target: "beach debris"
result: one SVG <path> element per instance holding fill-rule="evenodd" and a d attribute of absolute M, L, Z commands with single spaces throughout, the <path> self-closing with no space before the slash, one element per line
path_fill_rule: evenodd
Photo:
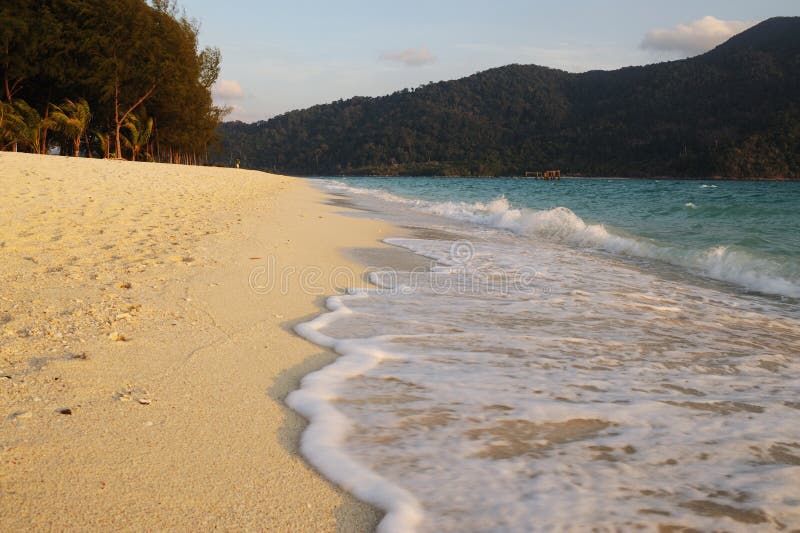
<path fill-rule="evenodd" d="M 149 392 L 146 388 L 134 385 L 135 384 L 126 384 L 114 397 L 119 401 L 135 401 L 142 405 L 148 405 L 153 401 L 148 398 Z"/>
<path fill-rule="evenodd" d="M 177 262 L 190 263 L 194 262 L 194 258 L 190 256 L 185 256 L 173 255 L 168 257 L 169 260 L 173 262 Z"/>
<path fill-rule="evenodd" d="M 57 412 L 58 414 L 67 415 L 71 415 L 73 414 L 71 409 L 69 408 L 58 409 Z"/>
<path fill-rule="evenodd" d="M 68 356 L 72 359 L 81 360 L 86 360 L 88 359 L 88 355 L 84 352 L 79 352 L 81 353 L 73 353 Z"/>
<path fill-rule="evenodd" d="M 128 340 L 128 338 L 124 335 L 118 332 L 113 332 L 109 334 L 109 339 L 116 342 L 124 342 Z"/>
<path fill-rule="evenodd" d="M 118 285 L 119 288 L 124 289 L 130 289 L 132 288 L 132 284 L 131 283 L 126 281 L 127 282 L 122 282 L 119 284 Z"/>
<path fill-rule="evenodd" d="M 18 411 L 16 412 L 11 414 L 8 418 L 11 420 L 24 419 L 28 419 L 32 417 L 33 416 L 32 412 L 28 411 Z"/>

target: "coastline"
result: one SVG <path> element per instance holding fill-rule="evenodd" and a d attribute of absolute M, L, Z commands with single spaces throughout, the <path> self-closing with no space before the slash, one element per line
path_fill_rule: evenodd
<path fill-rule="evenodd" d="M 514 179 L 548 181 L 554 181 L 575 179 L 598 180 L 650 180 L 655 181 L 664 180 L 687 181 L 743 182 L 772 182 L 787 183 L 800 182 L 800 179 L 770 178 L 752 177 L 740 178 L 720 176 L 699 177 L 675 176 L 620 176 L 586 175 L 573 174 L 569 175 L 564 175 L 557 180 L 544 180 L 540 178 L 512 175 L 506 176 L 484 175 L 411 175 L 399 174 L 395 175 L 389 174 L 348 174 L 346 175 L 339 175 L 335 177 L 348 178 L 408 178 L 412 179 L 419 178 L 450 179 Z M 321 176 L 311 175 L 302 175 L 307 178 L 331 177 L 328 175 Z"/>
<path fill-rule="evenodd" d="M 535 217 L 567 209 L 512 211 L 505 202 L 489 202 L 498 189 L 420 180 L 408 187 L 350 181 L 326 183 L 324 187 L 365 212 L 411 231 L 409 237 L 384 240 L 437 263 L 426 280 L 404 270 L 374 281 L 389 290 L 361 292 L 329 299 L 328 312 L 298 326 L 299 333 L 323 346 L 332 346 L 341 356 L 335 363 L 307 377 L 287 401 L 314 421 L 304 437 L 304 452 L 324 472 L 357 495 L 388 510 L 379 531 L 409 531 L 416 522 L 423 531 L 464 531 L 561 529 L 567 523 L 579 528 L 700 529 L 742 529 L 747 524 L 793 524 L 798 516 L 786 496 L 792 494 L 797 432 L 780 423 L 796 410 L 797 363 L 786 354 L 797 352 L 797 310 L 789 300 L 739 288 L 733 283 L 705 279 L 679 267 L 626 259 L 623 253 L 587 249 L 562 237 L 593 228 L 575 217 L 549 219 L 559 233 L 535 234 Z M 694 191 L 707 199 L 745 196 L 708 187 Z M 681 209 L 693 186 L 665 191 Z M 655 202 L 645 187 L 642 200 L 623 205 L 632 211 Z M 748 195 L 762 212 L 780 208 L 774 200 L 765 207 Z M 746 235 L 747 217 L 736 217 L 737 228 Z M 600 241 L 620 237 L 597 231 Z M 748 494 L 747 501 L 729 495 Z"/>
<path fill-rule="evenodd" d="M 378 242 L 392 227 L 385 223 L 337 214 L 345 208 L 326 201 L 326 194 L 300 179 L 252 171 L 1 153 L 0 239 L 3 288 L 0 294 L 0 404 L 3 409 L 0 424 L 0 504 L 5 530 L 111 528 L 119 530 L 211 528 L 336 531 L 371 530 L 382 514 L 324 480 L 302 458 L 297 447 L 306 422 L 283 403 L 287 394 L 298 387 L 302 377 L 332 362 L 337 356 L 295 335 L 292 327 L 323 311 L 324 296 L 336 293 L 353 280 L 330 275 L 338 271 L 362 272 L 365 268 L 343 249 L 393 248 Z M 264 291 L 259 276 L 284 272 L 286 283 Z M 307 266 L 317 267 L 313 279 L 299 276 Z"/>

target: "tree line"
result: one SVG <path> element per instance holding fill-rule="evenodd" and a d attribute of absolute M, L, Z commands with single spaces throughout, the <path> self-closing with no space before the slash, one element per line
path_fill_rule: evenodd
<path fill-rule="evenodd" d="M 591 176 L 653 177 L 658 176 L 800 179 L 800 17 L 770 19 L 705 54 L 690 59 L 622 69 L 575 74 L 533 65 L 508 65 L 458 80 L 434 83 L 377 98 L 359 97 L 288 113 L 254 124 L 231 122 L 221 124 L 222 145 L 214 158 L 220 163 L 239 158 L 248 167 L 302 175 L 453 175 L 476 176 L 523 175 L 527 171 L 561 169 L 565 174 Z"/>
<path fill-rule="evenodd" d="M 228 110 L 213 105 L 211 89 L 220 72 L 220 51 L 212 46 L 200 50 L 198 43 L 199 24 L 186 16 L 173 0 L 113 0 L 3 0 L 0 6 L 0 149 L 46 154 L 56 150 L 66 155 L 197 164 L 205 162 L 217 128 Z"/>

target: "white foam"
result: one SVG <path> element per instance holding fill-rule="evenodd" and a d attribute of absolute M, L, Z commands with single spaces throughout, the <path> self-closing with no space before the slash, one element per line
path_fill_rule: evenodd
<path fill-rule="evenodd" d="M 413 285 L 409 274 L 387 279 L 414 291 L 365 291 L 328 300 L 330 312 L 297 329 L 301 334 L 343 354 L 335 363 L 303 380 L 302 390 L 291 394 L 289 403 L 313 421 L 303 440 L 303 452 L 326 475 L 361 498 L 389 511 L 382 528 L 395 531 L 562 531 L 646 529 L 662 522 L 703 530 L 746 531 L 753 526 L 722 516 L 709 517 L 686 508 L 686 502 L 707 501 L 738 509 L 763 511 L 766 521 L 760 527 L 800 527 L 794 470 L 779 454 L 799 455 L 796 449 L 779 444 L 800 442 L 798 429 L 784 421 L 796 418 L 800 378 L 800 315 L 782 316 L 769 302 L 681 284 L 622 267 L 616 262 L 544 241 L 529 255 L 514 235 L 498 234 L 496 239 L 478 243 L 468 263 L 451 261 L 452 242 L 407 238 L 386 240 L 446 265 L 429 273 L 430 283 Z M 527 265 L 542 273 L 531 288 L 494 293 L 488 285 L 464 287 L 462 274 L 497 266 L 500 260 L 509 275 Z M 547 426 L 599 420 L 598 430 L 556 443 L 547 434 Z M 640 509 L 652 509 L 670 516 L 643 514 Z"/>
<path fill-rule="evenodd" d="M 296 326 L 297 333 L 314 343 L 333 349 L 342 355 L 333 363 L 304 377 L 300 388 L 289 395 L 286 401 L 289 406 L 309 420 L 309 425 L 302 435 L 301 450 L 305 457 L 329 479 L 360 499 L 385 511 L 386 515 L 379 524 L 378 531 L 386 533 L 402 533 L 414 531 L 422 516 L 421 507 L 410 493 L 387 480 L 355 460 L 343 450 L 343 443 L 352 426 L 352 422 L 331 403 L 339 396 L 339 388 L 347 379 L 361 375 L 378 365 L 388 355 L 379 349 L 380 338 L 353 340 L 337 340 L 322 333 L 321 329 L 351 313 L 341 297 L 331 297 L 326 304 L 331 312 L 319 316 L 313 320 Z M 366 293 L 360 293 L 346 298 L 366 297 Z"/>
<path fill-rule="evenodd" d="M 589 224 L 567 207 L 558 207 L 548 210 L 534 210 L 513 208 L 505 197 L 501 196 L 489 203 L 445 202 L 434 202 L 407 198 L 383 191 L 350 187 L 340 182 L 325 184 L 331 188 L 379 199 L 386 202 L 399 203 L 419 211 L 475 224 L 509 231 L 522 235 L 547 239 L 582 247 L 590 247 L 614 253 L 653 259 L 694 270 L 703 275 L 742 286 L 750 290 L 796 298 L 800 298 L 800 281 L 797 276 L 784 272 L 792 267 L 772 258 L 755 256 L 751 253 L 721 246 L 699 251 L 678 248 L 661 244 L 653 240 L 633 235 L 624 235 L 601 224 Z M 702 185 L 709 188 L 717 185 Z"/>
<path fill-rule="evenodd" d="M 748 252 L 733 250 L 729 247 L 719 246 L 710 249 L 696 255 L 688 266 L 700 266 L 705 273 L 714 278 L 738 284 L 762 292 L 800 298 L 800 285 L 796 282 L 774 274 L 776 266 L 773 262 L 767 259 L 755 257 Z"/>

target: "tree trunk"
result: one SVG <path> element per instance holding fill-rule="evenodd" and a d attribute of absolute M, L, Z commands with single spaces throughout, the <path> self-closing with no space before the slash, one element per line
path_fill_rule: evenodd
<path fill-rule="evenodd" d="M 118 75 L 115 73 L 115 140 L 116 158 L 121 159 L 121 127 L 130 114 L 139 106 L 152 95 L 156 87 L 155 83 L 150 87 L 142 97 L 137 100 L 120 118 L 119 97 L 119 82 Z"/>
<path fill-rule="evenodd" d="M 120 138 L 121 122 L 119 119 L 119 84 L 118 77 L 115 73 L 115 107 L 114 105 L 115 113 L 115 156 L 117 159 L 121 158 L 121 145 Z"/>
<path fill-rule="evenodd" d="M 121 148 L 121 141 L 120 137 L 121 129 L 121 124 L 118 122 L 116 122 L 115 127 L 115 159 L 122 159 Z"/>
<path fill-rule="evenodd" d="M 48 150 L 47 149 L 47 139 L 48 129 L 46 125 L 49 114 L 50 105 L 48 104 L 45 110 L 45 114 L 44 119 L 42 122 L 41 144 L 40 150 L 41 154 L 46 155 Z"/>

